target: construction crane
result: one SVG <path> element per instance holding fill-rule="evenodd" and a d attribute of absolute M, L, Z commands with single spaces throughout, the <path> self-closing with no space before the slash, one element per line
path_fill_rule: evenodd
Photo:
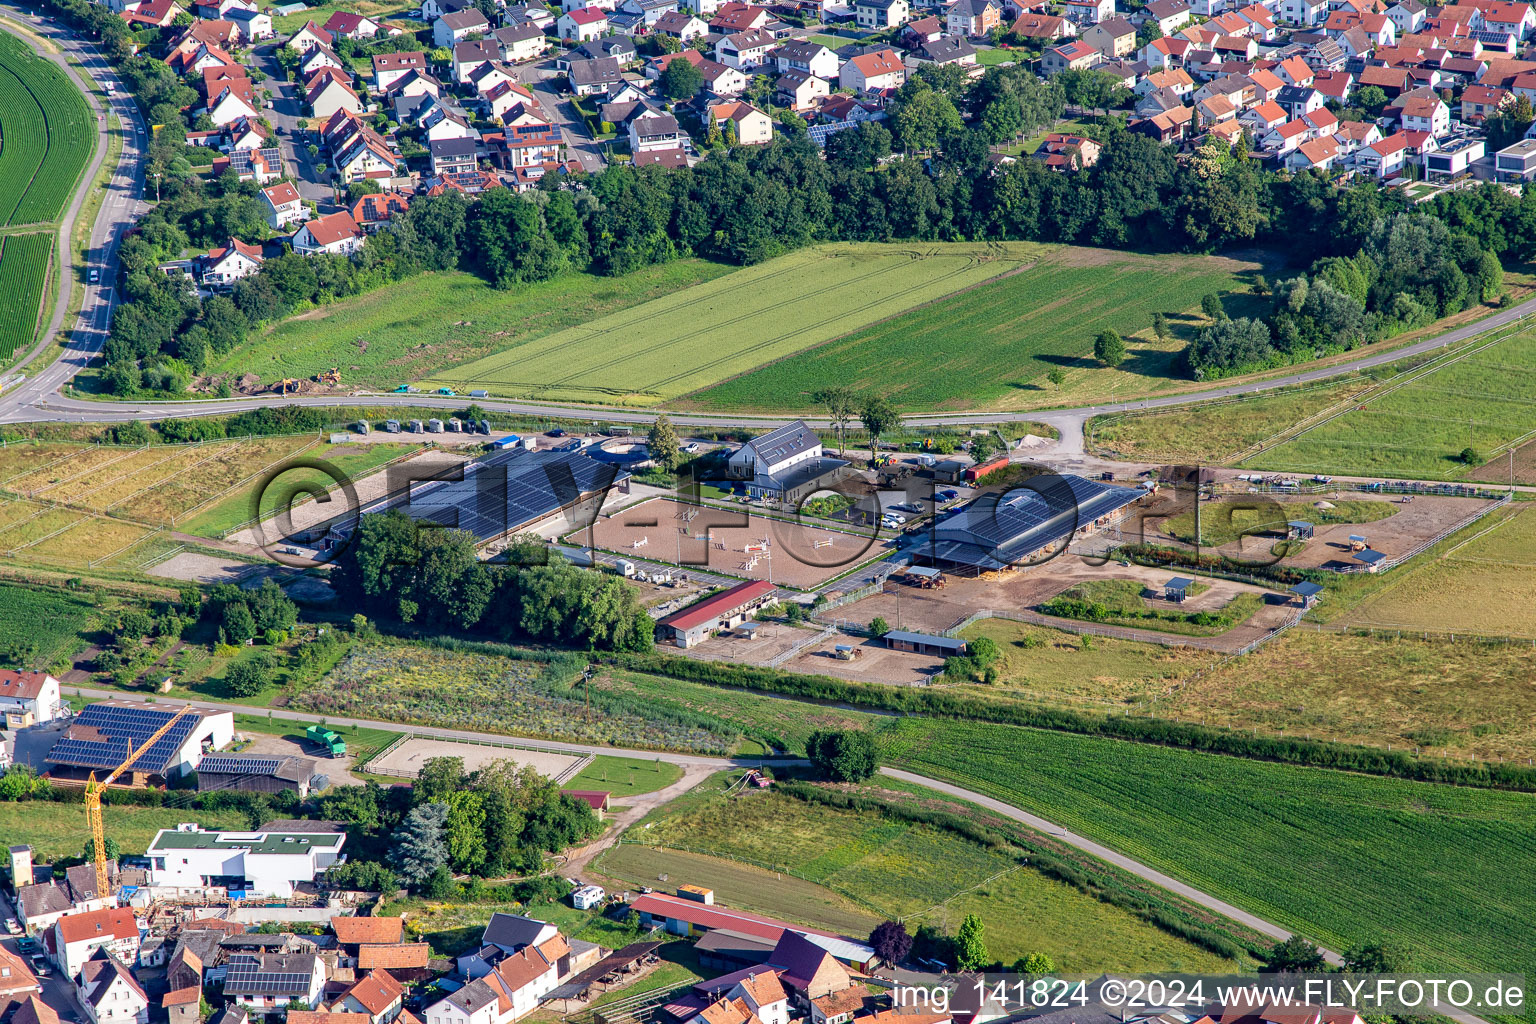
<path fill-rule="evenodd" d="M 94 862 L 98 897 L 104 896 L 110 891 L 106 862 L 105 840 L 102 813 L 101 793 L 134 764 L 143 753 L 166 735 L 178 721 L 188 714 L 195 712 L 195 708 L 189 704 L 179 710 L 135 749 L 132 740 L 128 741 L 128 755 L 110 774 L 98 783 L 94 771 L 90 773 L 85 789 L 85 807 L 93 842 Z"/>

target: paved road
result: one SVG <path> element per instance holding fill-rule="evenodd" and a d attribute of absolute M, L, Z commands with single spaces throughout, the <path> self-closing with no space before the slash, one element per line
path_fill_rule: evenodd
<path fill-rule="evenodd" d="M 254 49 L 254 65 L 268 76 L 263 86 L 271 92 L 272 109 L 262 111 L 274 127 L 282 130 L 276 139 L 288 172 L 295 180 L 301 197 L 315 201 L 322 206 L 322 211 L 334 207 L 335 191 L 315 171 L 315 162 L 308 153 L 309 136 L 299 140 L 296 134 L 301 117 L 301 106 L 296 85 L 286 79 L 283 69 L 276 58 L 277 44 L 270 44 Z"/>
<path fill-rule="evenodd" d="M 78 80 L 79 70 L 65 61 L 66 54 L 75 58 L 94 82 L 112 86 L 110 109 L 117 115 L 124 132 L 123 150 L 90 235 L 90 268 L 100 269 L 100 284 L 86 284 L 78 318 L 70 323 L 73 333 L 68 349 L 57 359 L 0 397 L 0 409 L 33 408 L 56 392 L 94 357 L 104 343 L 116 297 L 113 285 L 117 276 L 117 248 L 128 229 L 149 207 L 142 201 L 143 165 L 147 137 L 137 106 L 122 90 L 106 59 L 88 42 L 72 38 L 64 28 L 52 22 L 42 22 L 12 7 L 0 7 L 0 15 L 26 24 L 29 29 L 52 40 L 63 49 L 64 54 L 42 54 Z M 60 234 L 63 254 L 59 274 L 59 296 L 46 333 L 28 353 L 14 362 L 19 366 L 50 345 L 69 317 L 73 282 L 86 275 L 87 267 L 78 266 L 72 239 L 76 220 L 106 156 L 110 130 L 105 120 L 98 120 L 98 149 L 66 214 Z M 84 93 L 89 104 L 98 114 L 103 110 L 93 91 Z"/>

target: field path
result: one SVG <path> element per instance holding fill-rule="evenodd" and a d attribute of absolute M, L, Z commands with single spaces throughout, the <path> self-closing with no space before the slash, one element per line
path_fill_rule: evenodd
<path fill-rule="evenodd" d="M 1293 935 L 1287 930 L 1040 817 L 983 794 L 914 773 L 892 768 L 881 768 L 883 774 L 975 804 L 1048 835 L 1130 873 L 1279 941 Z M 764 759 L 740 757 L 728 758 L 650 750 L 626 749 L 550 740 L 519 738 L 518 742 L 531 747 L 569 753 L 618 756 L 662 761 L 684 767 L 684 778 L 663 790 L 633 798 L 635 808 L 648 800 L 657 806 L 694 787 L 704 775 L 724 768 L 759 766 Z M 269 716 L 304 723 L 321 723 L 475 742 L 505 740 L 503 736 L 460 730 L 414 725 L 403 728 L 397 723 L 302 713 L 280 708 L 269 708 Z M 136 693 L 73 686 L 72 694 L 97 699 L 148 701 Z M 201 701 L 188 701 L 193 707 L 259 713 L 260 708 Z M 1442 1010 L 1438 1011 L 1461 1024 L 1491 1024 L 1483 1019 L 1462 1011 Z M 569 865 L 581 868 L 602 848 L 601 841 L 579 851 Z M 1342 958 L 1335 950 L 1322 951 L 1330 964 L 1342 964 Z M 615 840 L 622 830 L 610 830 Z M 805 761 L 782 761 L 778 763 L 801 764 Z"/>

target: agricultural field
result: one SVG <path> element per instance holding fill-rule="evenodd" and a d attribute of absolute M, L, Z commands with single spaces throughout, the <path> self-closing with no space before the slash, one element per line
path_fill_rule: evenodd
<path fill-rule="evenodd" d="M 0 360 L 9 359 L 12 355 L 25 351 L 32 343 L 37 333 L 39 312 L 53 255 L 54 237 L 51 233 L 11 235 L 0 241 L 0 294 L 6 297 L 0 317 Z"/>
<path fill-rule="evenodd" d="M 1204 292 L 1227 293 L 1226 302 L 1237 316 L 1251 297 L 1232 293 L 1261 268 L 1256 264 L 1215 257 L 1149 256 L 1095 249 L 1052 246 L 1024 271 L 866 327 L 840 320 L 835 340 L 687 396 L 685 406 L 701 410 L 780 410 L 812 408 L 811 393 L 832 383 L 883 392 L 901 409 L 1020 409 L 1121 399 L 1196 385 L 1173 374 L 1176 355 L 1204 322 L 1197 305 Z M 1091 356 L 1094 337 L 1107 327 L 1127 336 L 1128 356 L 1118 369 L 1101 368 Z M 1154 338 L 1150 325 L 1156 311 L 1166 313 L 1171 333 L 1165 341 Z M 1060 389 L 1047 380 L 1053 368 L 1066 374 Z"/>
<path fill-rule="evenodd" d="M 1374 635 L 1303 629 L 1291 632 L 1234 663 L 1184 682 L 1161 698 L 1138 705 L 1156 714 L 1273 734 L 1300 736 L 1488 760 L 1536 758 L 1536 649 L 1526 642 L 1480 642 L 1385 630 Z"/>
<path fill-rule="evenodd" d="M 1507 334 L 1495 344 L 1477 344 L 1385 381 L 1342 415 L 1307 430 L 1270 451 L 1241 463 L 1250 468 L 1291 472 L 1349 473 L 1414 478 L 1507 480 L 1507 464 L 1497 458 L 1483 468 L 1465 465 L 1460 454 L 1470 446 L 1481 457 L 1528 438 L 1536 426 L 1531 396 L 1536 383 L 1536 330 Z"/>
<path fill-rule="evenodd" d="M 862 935 L 882 916 L 934 923 L 953 932 L 966 912 L 980 912 L 986 925 L 990 955 L 1007 963 L 1034 951 L 1047 951 L 1062 970 L 1074 973 L 1110 969 L 1221 971 L 1232 964 L 1019 863 L 1018 852 L 1004 843 L 992 849 L 934 827 L 907 822 L 872 811 L 847 810 L 811 804 L 767 791 L 725 797 L 718 777 L 649 815 L 630 835 L 643 837 L 643 844 L 625 844 L 605 855 L 598 868 L 638 884 L 655 884 L 658 872 L 712 886 L 722 902 Z M 852 912 L 858 922 L 842 920 Z"/>
<path fill-rule="evenodd" d="M 96 608 L 87 598 L 60 591 L 36 589 L 9 583 L 0 588 L 0 650 L 8 664 L 35 667 L 49 667 L 67 659 L 83 645 L 82 634 L 92 628 L 98 617 Z"/>
<path fill-rule="evenodd" d="M 387 391 L 471 360 L 479 359 L 729 273 L 732 268 L 703 260 L 689 259 L 643 268 L 619 278 L 572 274 L 509 291 L 497 290 L 469 272 L 424 273 L 367 294 L 336 302 L 279 322 L 209 365 L 210 375 L 257 375 L 266 383 L 286 377 L 306 378 L 332 366 L 341 367 L 346 385 L 356 384 Z"/>
<path fill-rule="evenodd" d="M 1536 870 L 1536 848 L 1529 841 L 1536 813 L 1531 795 L 1387 779 L 1118 741 L 996 725 L 901 718 L 882 730 L 880 740 L 887 762 L 952 781 L 1029 810 L 1336 950 L 1388 930 L 1424 968 L 1531 972 L 1536 966 L 1527 926 L 1536 914 L 1536 894 L 1526 882 Z"/>
<path fill-rule="evenodd" d="M 798 251 L 618 313 L 525 343 L 503 353 L 431 375 L 422 386 L 486 390 L 499 397 L 652 405 L 703 388 L 772 360 L 790 356 L 857 329 L 1020 269 L 1040 258 L 1045 249 L 1032 244 L 826 244 Z M 929 308 L 950 310 L 951 302 Z"/>
<path fill-rule="evenodd" d="M 382 641 L 358 645 L 317 685 L 291 696 L 290 705 L 295 709 L 346 717 L 363 717 L 496 733 L 719 754 L 734 753 L 741 739 L 740 730 L 717 718 L 648 709 L 635 702 L 604 701 L 599 692 L 590 710 L 585 703 L 585 694 L 541 677 L 545 664 L 488 654 L 450 651 Z"/>
<path fill-rule="evenodd" d="M 45 863 L 64 857 L 79 857 L 89 836 L 83 805 L 73 800 L 62 802 L 31 800 L 22 802 L 0 802 L 0 842 L 8 844 L 29 843 L 38 862 Z M 105 831 L 108 838 L 115 839 L 126 853 L 142 853 L 160 829 L 170 828 L 187 819 L 187 810 L 174 807 L 146 807 L 113 804 L 104 810 Z M 252 826 L 249 819 L 237 810 L 197 811 L 198 820 L 205 828 L 242 829 Z"/>
<path fill-rule="evenodd" d="M 58 219 L 92 153 L 96 139 L 94 119 L 79 89 L 55 64 L 33 53 L 26 43 L 9 33 L 0 32 L 0 161 L 0 224 L 10 225 L 54 222 Z"/>

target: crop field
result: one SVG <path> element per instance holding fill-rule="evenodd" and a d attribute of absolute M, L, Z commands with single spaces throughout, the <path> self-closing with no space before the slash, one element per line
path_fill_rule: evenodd
<path fill-rule="evenodd" d="M 601 319 L 562 331 L 426 379 L 423 385 L 485 390 L 500 397 L 649 404 L 677 397 L 937 299 L 1016 270 L 1040 257 L 1040 246 L 954 243 L 913 245 L 828 245 L 802 250 Z"/>
<path fill-rule="evenodd" d="M 1022 807 L 1335 949 L 1385 932 L 1405 944 L 1423 966 L 1435 969 L 1532 971 L 1536 964 L 1528 926 L 1536 916 L 1536 893 L 1527 882 L 1536 870 L 1536 847 L 1529 839 L 1536 822 L 1536 802 L 1530 795 L 1395 780 L 1066 734 L 984 724 L 901 719 L 882 731 L 881 741 L 887 761 L 956 782 Z"/>
<path fill-rule="evenodd" d="M 1436 479 L 1507 479 L 1506 466 L 1498 458 L 1481 470 L 1463 464 L 1459 454 L 1469 446 L 1481 454 L 1494 451 L 1536 432 L 1536 330 L 1527 330 L 1485 347 L 1475 346 L 1464 356 L 1442 357 L 1437 365 L 1403 373 L 1375 392 L 1361 397 L 1360 405 L 1242 464 L 1254 468 L 1294 472 L 1350 473 Z"/>
<path fill-rule="evenodd" d="M 268 382 L 285 377 L 305 378 L 332 366 L 343 368 L 344 380 L 386 390 L 495 353 L 729 273 L 732 268 L 696 258 L 643 268 L 618 278 L 574 273 L 507 292 L 493 288 L 478 277 L 464 272 L 424 273 L 367 294 L 332 303 L 278 323 L 210 365 L 209 373 L 242 375 L 251 372 Z"/>
<path fill-rule="evenodd" d="M 0 131 L 0 202 L 0 222 L 8 225 L 50 222 L 58 218 L 95 146 L 95 125 L 79 89 L 51 62 L 34 54 L 24 42 L 9 33 L 0 32 Z"/>
<path fill-rule="evenodd" d="M 1149 970 L 1221 970 L 1230 963 L 1021 864 L 1011 847 L 989 848 L 937 828 L 907 822 L 872 811 L 847 810 L 811 804 L 767 791 L 725 797 L 718 778 L 650 814 L 645 827 L 630 830 L 647 845 L 625 844 L 605 857 L 599 867 L 640 884 L 655 884 L 658 867 L 676 880 L 711 885 L 722 902 L 837 928 L 826 909 L 836 894 L 854 904 L 861 916 L 913 918 L 943 925 L 952 933 L 966 912 L 977 911 L 986 922 L 989 954 L 1007 963 L 1032 951 L 1047 951 L 1063 970 L 1088 972 L 1114 967 L 1122 947 L 1139 950 L 1131 960 Z M 796 886 L 791 892 L 778 892 L 781 882 Z M 779 905 L 769 910 L 762 901 L 770 899 Z M 696 876 L 709 871 L 710 882 Z"/>
<path fill-rule="evenodd" d="M 0 359 L 6 359 L 30 346 L 37 332 L 40 306 L 53 253 L 54 237 L 48 233 L 7 236 L 0 245 L 0 294 L 6 298 L 0 316 Z"/>
<path fill-rule="evenodd" d="M 1388 577 L 1386 587 L 1364 601 L 1340 620 L 1349 624 L 1391 629 L 1425 630 L 1536 639 L 1536 514 L 1522 503 L 1508 516 L 1484 520 L 1465 543 L 1455 546 L 1437 560 Z"/>
<path fill-rule="evenodd" d="M 76 801 L 61 802 L 30 800 L 0 803 L 0 842 L 30 844 L 38 861 L 44 863 L 64 857 L 79 857 L 90 836 L 83 805 Z M 171 807 L 142 807 L 131 805 L 110 805 L 105 815 L 106 836 L 117 841 L 124 853 L 141 854 L 161 828 L 173 828 L 188 817 L 188 810 Z M 245 814 L 233 809 L 196 812 L 199 822 L 209 829 L 245 829 L 251 825 Z"/>
<path fill-rule="evenodd" d="M 544 664 L 479 653 L 457 652 L 382 642 L 356 646 L 319 684 L 293 696 L 292 707 L 329 715 L 371 718 L 496 733 L 723 754 L 734 752 L 740 731 L 717 719 L 706 721 L 703 716 L 645 715 L 636 710 L 597 703 L 588 710 L 583 695 L 539 678 Z"/>
<path fill-rule="evenodd" d="M 8 584 L 0 589 L 0 651 L 16 651 L 19 645 L 29 645 L 35 653 L 29 658 L 19 659 L 27 665 L 45 667 L 72 653 L 82 645 L 80 635 L 95 619 L 95 608 L 88 599 L 57 591 L 37 589 Z"/>
<path fill-rule="evenodd" d="M 1204 319 L 1197 314 L 1202 293 L 1231 293 L 1258 265 L 1215 257 L 1147 256 L 1093 249 L 1056 247 L 1019 273 L 861 329 L 859 322 L 840 320 L 833 341 L 688 396 L 688 405 L 703 410 L 782 410 L 812 408 L 811 393 L 835 383 L 882 392 L 899 407 L 928 409 L 1025 408 L 1130 397 L 1194 383 L 1173 378 L 1173 361 L 1184 340 Z M 1106 327 L 1128 336 L 1143 331 L 1145 338 L 1127 337 L 1128 356 L 1118 370 L 1100 368 L 1090 355 L 1095 336 Z M 1167 314 L 1173 335 L 1164 342 L 1151 337 L 1150 321 L 1157 310 Z M 1046 382 L 1049 372 L 1060 367 L 1067 375 L 1060 389 Z"/>

